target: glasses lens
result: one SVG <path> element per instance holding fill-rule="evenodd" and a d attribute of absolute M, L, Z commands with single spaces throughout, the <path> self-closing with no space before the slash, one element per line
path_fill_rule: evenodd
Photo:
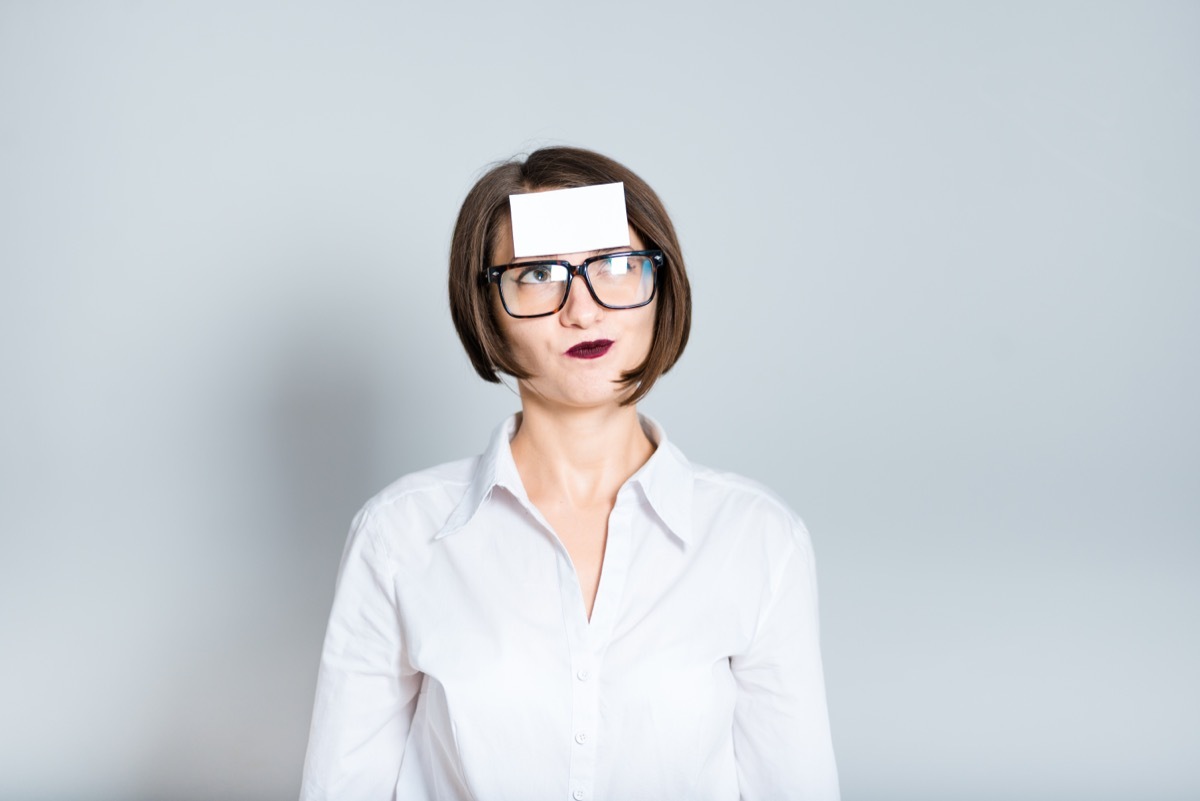
<path fill-rule="evenodd" d="M 649 301 L 653 294 L 655 282 L 655 263 L 650 256 L 630 255 L 604 258 L 588 263 L 587 273 L 597 297 L 606 307 L 631 307 L 641 305 Z"/>
<path fill-rule="evenodd" d="M 555 311 L 563 300 L 569 272 L 561 264 L 549 264 L 531 263 L 508 269 L 501 274 L 500 287 L 504 304 L 510 314 L 523 316 L 545 314 Z"/>

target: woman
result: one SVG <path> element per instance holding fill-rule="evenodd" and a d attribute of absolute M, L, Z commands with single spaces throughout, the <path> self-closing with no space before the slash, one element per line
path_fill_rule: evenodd
<path fill-rule="evenodd" d="M 819 656 L 814 564 L 808 536 L 799 519 L 769 492 L 748 480 L 692 465 L 634 405 L 681 356 L 690 326 L 690 293 L 679 244 L 664 206 L 649 186 L 624 166 L 586 149 L 547 148 L 490 170 L 471 190 L 459 214 L 449 261 L 453 321 L 475 368 L 489 382 L 503 372 L 517 378 L 522 411 L 500 425 L 483 455 L 404 477 L 370 501 L 355 519 L 342 562 L 321 665 L 302 791 L 303 799 L 557 799 L 833 799 L 839 796 Z M 571 228 L 553 214 L 589 215 L 582 190 L 618 184 L 628 229 L 575 249 L 548 254 L 527 243 Z"/>

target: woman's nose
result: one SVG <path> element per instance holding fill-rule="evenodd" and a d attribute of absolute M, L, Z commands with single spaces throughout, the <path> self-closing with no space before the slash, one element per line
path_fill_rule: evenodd
<path fill-rule="evenodd" d="M 565 304 L 559 313 L 560 322 L 565 325 L 572 326 L 585 326 L 593 324 L 603 316 L 603 307 L 599 306 L 589 291 L 583 278 L 577 276 L 571 283 Z"/>

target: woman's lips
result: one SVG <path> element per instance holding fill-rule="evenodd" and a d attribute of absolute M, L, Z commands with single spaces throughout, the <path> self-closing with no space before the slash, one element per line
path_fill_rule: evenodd
<path fill-rule="evenodd" d="M 601 339 L 600 340 L 588 341 L 582 342 L 570 348 L 565 354 L 570 357 L 584 359 L 594 359 L 603 356 L 613 344 L 613 340 Z"/>

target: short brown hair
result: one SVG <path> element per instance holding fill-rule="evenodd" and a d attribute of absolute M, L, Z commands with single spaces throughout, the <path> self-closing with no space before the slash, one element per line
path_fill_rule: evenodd
<path fill-rule="evenodd" d="M 535 191 L 623 182 L 629 223 L 649 249 L 659 249 L 666 261 L 658 274 L 657 302 L 652 343 L 644 363 L 622 375 L 621 385 L 635 389 L 621 403 L 632 404 L 644 397 L 658 378 L 677 362 L 689 338 L 691 314 L 690 289 L 679 242 L 665 206 L 648 184 L 625 166 L 605 156 L 583 148 L 548 147 L 534 151 L 522 162 L 518 157 L 491 167 L 473 186 L 460 209 L 452 239 L 449 269 L 450 307 L 455 328 L 477 373 L 488 382 L 500 382 L 499 371 L 520 379 L 529 377 L 508 351 L 496 319 L 489 286 L 481 279 L 509 217 L 509 195 Z"/>

